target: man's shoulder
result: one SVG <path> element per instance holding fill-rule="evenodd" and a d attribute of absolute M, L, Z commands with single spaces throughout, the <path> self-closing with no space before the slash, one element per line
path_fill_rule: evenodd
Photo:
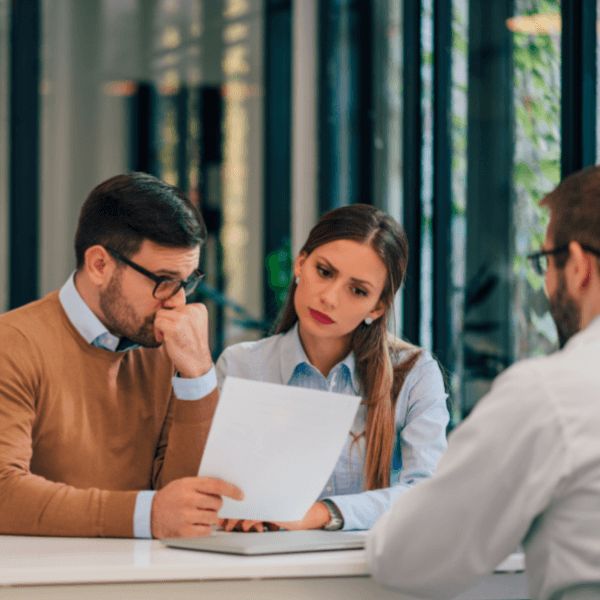
<path fill-rule="evenodd" d="M 545 356 L 524 358 L 515 362 L 507 368 L 494 379 L 492 389 L 499 386 L 508 385 L 515 385 L 525 387 L 539 387 L 542 382 L 546 381 L 548 377 L 563 361 L 558 352 Z"/>
<path fill-rule="evenodd" d="M 579 377 L 578 373 L 583 369 L 600 378 L 600 338 L 588 340 L 592 344 L 569 344 L 563 348 L 545 356 L 525 358 L 516 362 L 503 372 L 498 378 L 531 378 L 545 382 L 549 382 L 558 377 L 560 378 L 570 374 L 574 377 Z"/>
<path fill-rule="evenodd" d="M 11 370 L 16 369 L 23 373 L 27 371 L 30 375 L 39 372 L 43 365 L 57 356 L 57 349 L 65 348 L 65 325 L 66 315 L 61 315 L 62 308 L 58 299 L 58 294 L 55 292 L 43 298 L 0 315 L 0 365 L 4 374 Z"/>
<path fill-rule="evenodd" d="M 54 330 L 58 327 L 64 327 L 65 315 L 58 297 L 58 292 L 53 292 L 40 299 L 32 302 L 12 310 L 0 315 L 0 328 L 3 332 L 1 336 L 4 340 L 6 335 L 11 335 L 11 332 L 27 337 L 33 336 L 37 339 L 41 339 L 45 332 L 50 332 Z"/>
<path fill-rule="evenodd" d="M 596 398 L 600 382 L 600 352 L 593 354 L 574 347 L 566 347 L 547 356 L 528 358 L 518 361 L 509 367 L 494 380 L 491 391 L 484 399 L 490 402 L 500 399 L 506 411 L 519 412 L 523 410 L 534 411 L 536 406 L 543 411 L 549 411 L 551 406 L 556 414 L 570 414 L 576 404 L 578 414 L 581 407 L 589 405 L 589 409 L 596 415 L 599 408 Z"/>

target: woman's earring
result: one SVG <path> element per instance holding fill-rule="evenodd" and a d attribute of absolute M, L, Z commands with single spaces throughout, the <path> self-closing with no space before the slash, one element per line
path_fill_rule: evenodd
<path fill-rule="evenodd" d="M 295 279 L 296 286 L 297 285 L 298 285 L 300 281 L 300 277 L 298 275 Z"/>
<path fill-rule="evenodd" d="M 373 322 L 373 321 L 372 317 L 369 316 L 365 318 L 364 321 L 367 326 L 372 324 Z"/>

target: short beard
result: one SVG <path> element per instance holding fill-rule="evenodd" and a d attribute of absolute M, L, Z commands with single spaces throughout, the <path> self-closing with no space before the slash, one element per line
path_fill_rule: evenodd
<path fill-rule="evenodd" d="M 572 336 L 580 331 L 581 313 L 581 309 L 567 292 L 565 273 L 559 272 L 558 287 L 554 295 L 550 300 L 551 311 L 557 330 L 558 336 L 559 348 L 563 348 L 566 343 Z"/>
<path fill-rule="evenodd" d="M 124 337 L 139 345 L 152 348 L 158 347 L 163 343 L 156 340 L 154 332 L 154 314 L 148 317 L 138 326 L 139 320 L 132 306 L 126 302 L 122 292 L 122 274 L 125 269 L 118 269 L 113 275 L 106 289 L 99 295 L 99 306 L 104 316 L 104 322 L 108 330 L 117 337 Z"/>

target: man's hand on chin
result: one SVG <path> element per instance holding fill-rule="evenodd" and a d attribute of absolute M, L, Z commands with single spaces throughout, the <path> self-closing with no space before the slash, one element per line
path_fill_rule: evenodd
<path fill-rule="evenodd" d="M 200 303 L 193 303 L 171 309 L 162 309 L 157 312 L 154 322 L 155 336 L 158 341 L 164 343 L 167 353 L 173 362 L 177 370 L 182 378 L 196 378 L 204 375 L 212 368 L 212 360 L 208 340 L 208 313 L 205 305 Z"/>

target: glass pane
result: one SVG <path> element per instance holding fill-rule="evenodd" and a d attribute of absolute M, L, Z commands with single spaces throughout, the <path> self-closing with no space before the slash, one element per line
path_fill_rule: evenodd
<path fill-rule="evenodd" d="M 468 89 L 468 0 L 453 0 L 453 8 L 452 83 L 452 255 L 452 330 L 454 334 L 453 346 L 454 368 L 449 380 L 452 397 L 457 399 L 460 393 L 463 369 L 462 364 L 462 339 L 464 307 L 464 293 L 466 282 L 466 205 L 467 183 L 467 131 Z M 455 420 L 459 419 L 457 414 Z"/>
<path fill-rule="evenodd" d="M 185 172 L 185 154 L 181 155 L 185 144 L 185 119 L 186 115 L 188 82 L 185 60 L 190 54 L 198 54 L 198 43 L 199 31 L 190 25 L 192 7 L 197 6 L 197 2 L 165 0 L 157 3 L 154 15 L 155 20 L 151 63 L 153 80 L 158 93 L 157 108 L 156 138 L 158 143 L 158 176 L 165 181 L 187 191 Z"/>
<path fill-rule="evenodd" d="M 98 0 L 83 3 L 42 0 L 41 165 L 41 293 L 60 288 L 74 267 L 72 244 L 79 209 L 90 190 L 105 178 L 132 170 L 145 170 L 183 189 L 200 205 L 211 234 L 202 252 L 207 284 L 216 288 L 205 293 L 212 323 L 223 323 L 230 342 L 259 336 L 261 332 L 249 327 L 250 315 L 255 322 L 262 315 L 263 229 L 263 0 Z M 221 327 L 211 332 L 211 344 L 216 353 L 224 340 Z M 238 313 L 223 308 L 223 293 L 240 309 Z M 0 43 L 3 44 L 4 18 L 0 16 Z M 6 64 L 0 45 L 0 68 Z M 0 0 L 0 12 L 11 3 Z M 0 88 L 0 119 L 2 115 L 2 92 Z"/>
<path fill-rule="evenodd" d="M 402 68 L 402 37 L 401 32 L 402 10 L 401 3 L 390 0 L 378 0 L 374 5 L 374 46 L 376 59 L 373 68 L 375 121 L 374 126 L 374 170 L 373 185 L 374 203 L 402 223 Z M 396 298 L 394 317 L 394 331 L 400 335 L 402 331 L 402 294 L 398 293 Z"/>
<path fill-rule="evenodd" d="M 234 303 L 258 318 L 262 312 L 262 224 L 263 64 L 263 0 L 225 0 L 221 3 L 202 0 L 161 0 L 157 5 L 153 40 L 152 79 L 158 92 L 158 106 L 155 127 L 159 176 L 163 179 L 181 188 L 198 202 L 211 230 L 203 255 L 207 284 L 217 289 L 213 296 L 207 296 L 211 322 L 219 323 L 212 335 L 217 337 L 212 346 L 218 351 L 220 346 L 257 337 L 261 332 L 249 328 L 239 314 L 215 302 L 222 292 Z"/>
<path fill-rule="evenodd" d="M 223 222 L 221 237 L 223 248 L 223 265 L 226 283 L 226 295 L 254 315 L 261 315 L 263 310 L 262 279 L 264 274 L 263 239 L 263 189 L 262 185 L 263 163 L 263 51 L 263 30 L 264 26 L 263 0 L 227 0 L 222 3 L 222 21 L 220 34 L 224 42 L 223 55 L 219 66 L 224 98 L 222 188 L 221 194 Z M 240 325 L 238 314 L 228 308 L 226 345 L 242 340 L 261 336 L 259 331 L 251 331 Z M 205 11 L 212 10 L 216 3 L 204 1 Z M 207 17 L 207 28 L 215 25 Z"/>
<path fill-rule="evenodd" d="M 433 340 L 433 250 L 432 230 L 433 208 L 433 18 L 433 0 L 423 0 L 421 7 L 422 13 L 422 61 L 421 66 L 422 88 L 423 137 L 422 154 L 422 218 L 421 241 L 421 271 L 420 275 L 421 299 L 421 309 L 420 340 L 415 342 L 428 349 L 432 350 Z"/>
<path fill-rule="evenodd" d="M 525 257 L 527 253 L 538 249 L 543 243 L 548 217 L 547 211 L 539 206 L 540 200 L 559 183 L 560 175 L 560 161 L 561 17 L 559 0 L 516 0 L 516 17 L 506 24 L 513 31 L 514 49 L 514 81 L 515 132 L 516 138 L 514 161 L 514 262 L 515 294 L 512 312 L 512 323 L 515 359 L 546 354 L 556 347 L 556 333 L 543 287 L 543 278 L 535 273 Z"/>

